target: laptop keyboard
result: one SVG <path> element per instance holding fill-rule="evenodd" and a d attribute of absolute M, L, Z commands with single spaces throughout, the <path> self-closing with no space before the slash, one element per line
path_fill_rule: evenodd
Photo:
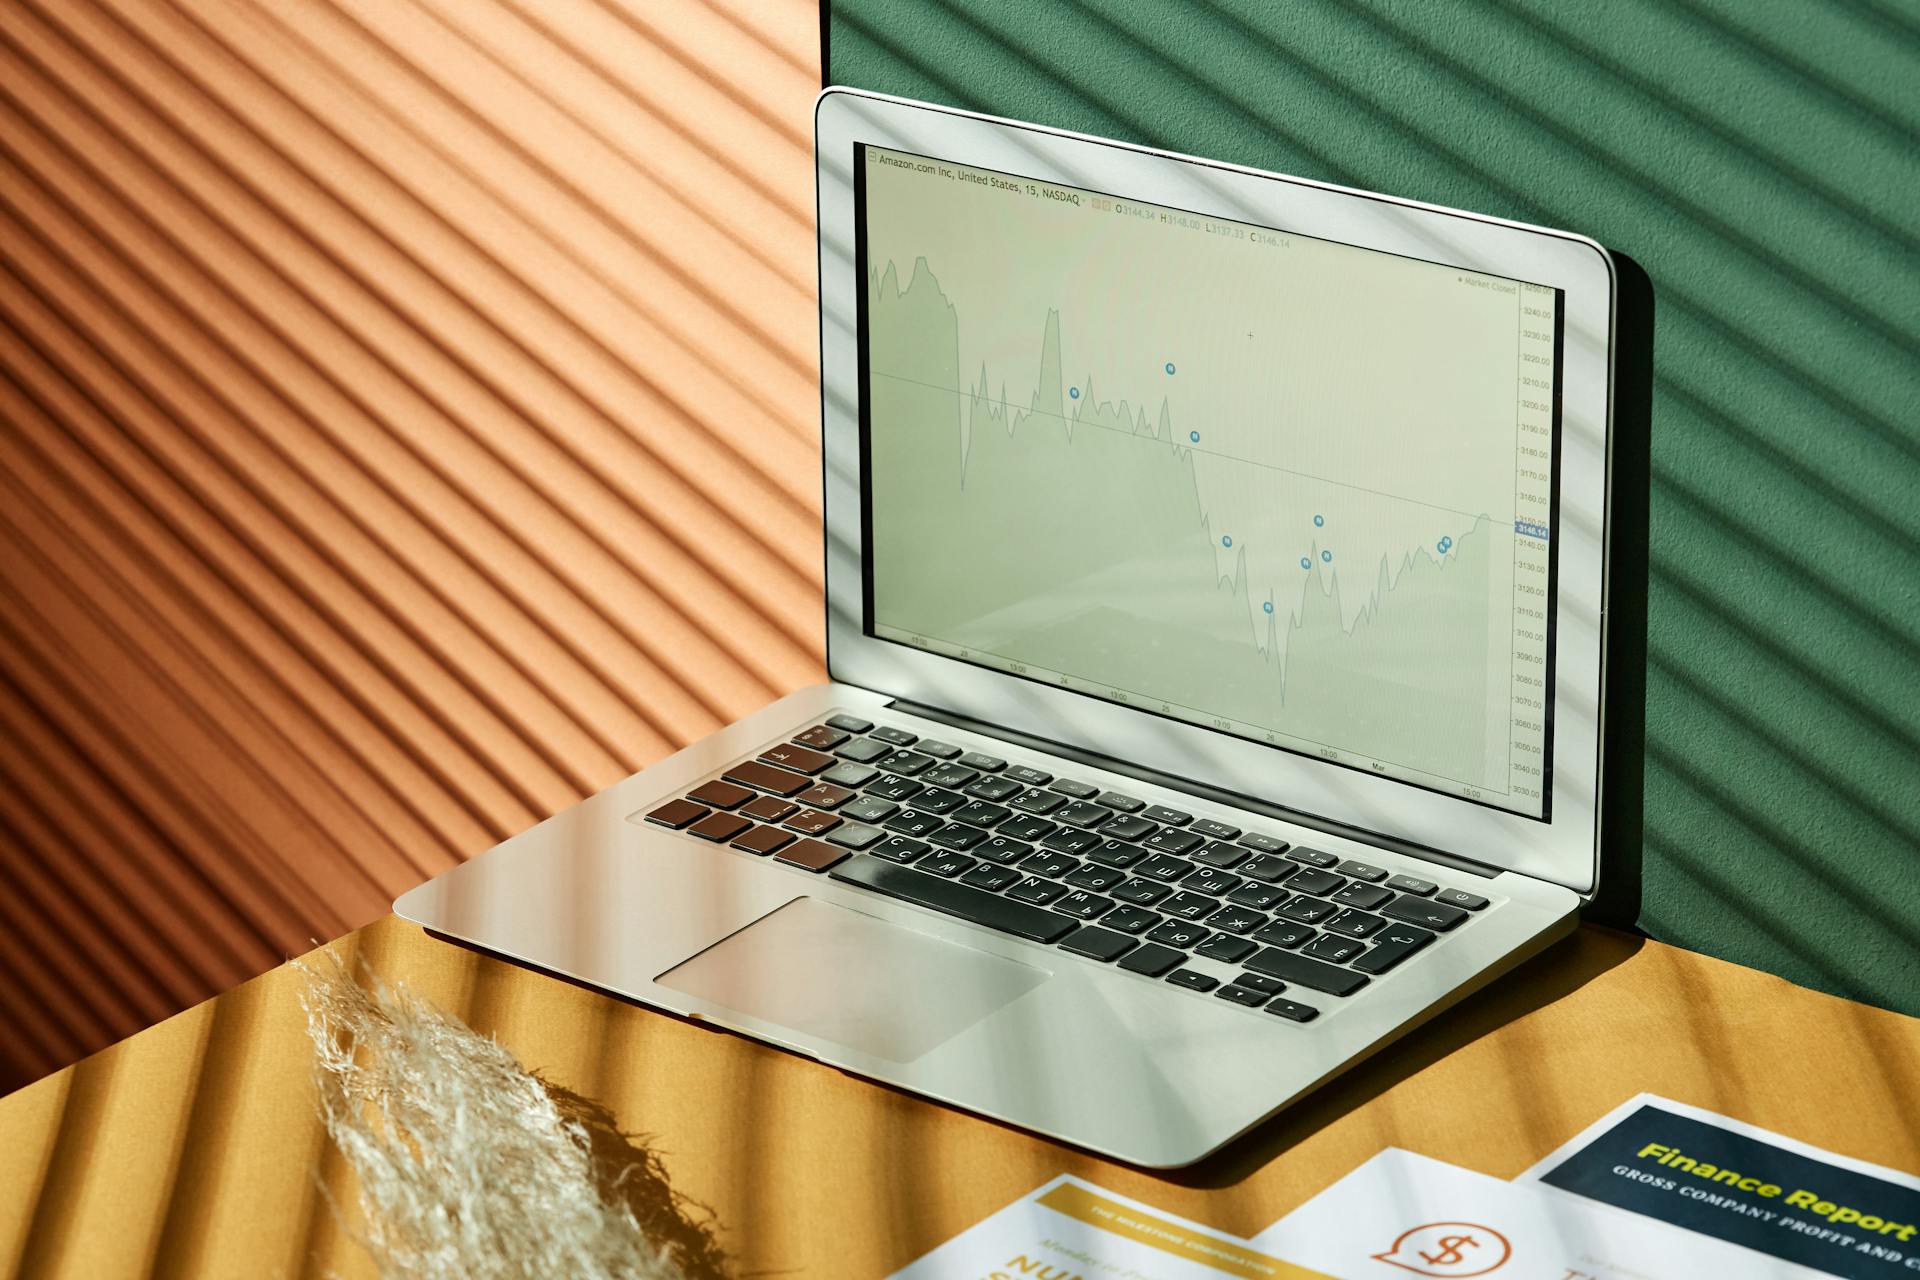
<path fill-rule="evenodd" d="M 648 822 L 1047 945 L 1181 988 L 1299 1022 L 1312 1021 L 1326 1002 L 1348 999 L 1487 908 L 1488 898 L 1235 826 L 842 713 L 803 730 L 644 815 Z M 1189 963 L 1195 955 L 1238 970 L 1226 981 Z"/>

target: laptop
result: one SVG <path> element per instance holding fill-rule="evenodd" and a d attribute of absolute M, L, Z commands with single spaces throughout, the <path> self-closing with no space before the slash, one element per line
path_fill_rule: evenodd
<path fill-rule="evenodd" d="M 1193 1163 L 1568 932 L 1597 887 L 1616 263 L 1590 238 L 923 103 L 830 88 L 816 109 L 828 682 L 790 695 L 399 898 L 395 911 L 437 935 L 1141 1167 Z"/>

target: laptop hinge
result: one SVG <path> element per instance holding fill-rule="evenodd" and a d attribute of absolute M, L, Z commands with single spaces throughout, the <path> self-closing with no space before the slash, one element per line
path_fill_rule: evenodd
<path fill-rule="evenodd" d="M 1233 792 L 1120 759 L 902 699 L 892 699 L 888 706 L 909 714 L 1062 757 L 1215 803 L 1261 814 L 1489 879 L 1501 874 L 1504 869 L 1294 809 L 1270 801 Z"/>

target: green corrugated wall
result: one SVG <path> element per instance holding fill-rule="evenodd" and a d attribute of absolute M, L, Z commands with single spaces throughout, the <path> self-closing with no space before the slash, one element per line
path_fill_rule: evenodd
<path fill-rule="evenodd" d="M 1162 0 L 850 0 L 832 5 L 827 79 L 1580 231 L 1631 255 L 1650 275 L 1658 301 L 1650 451 L 1644 843 L 1638 924 L 1652 936 L 1915 1015 L 1920 1011 L 1920 288 L 1920 6 L 1876 3 L 1438 3 L 1167 3 Z"/>

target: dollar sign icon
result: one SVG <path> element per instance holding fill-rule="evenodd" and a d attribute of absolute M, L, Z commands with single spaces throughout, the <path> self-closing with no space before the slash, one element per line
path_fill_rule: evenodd
<path fill-rule="evenodd" d="M 1447 1235 L 1437 1242 L 1438 1253 L 1430 1253 L 1421 1250 L 1420 1257 L 1429 1264 L 1436 1266 L 1448 1266 L 1455 1265 L 1463 1261 L 1465 1257 L 1463 1250 L 1468 1247 L 1479 1248 L 1479 1241 L 1470 1235 Z"/>

